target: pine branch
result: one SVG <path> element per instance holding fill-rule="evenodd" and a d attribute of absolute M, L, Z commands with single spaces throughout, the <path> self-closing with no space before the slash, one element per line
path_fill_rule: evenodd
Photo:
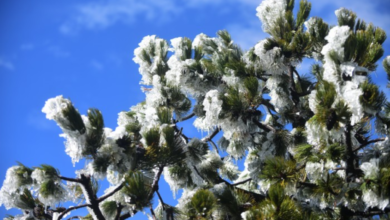
<path fill-rule="evenodd" d="M 276 129 L 271 126 L 267 124 L 263 124 L 256 119 L 251 120 L 260 128 L 268 132 L 273 131 L 271 132 L 276 132 Z"/>
<path fill-rule="evenodd" d="M 361 212 L 363 211 L 355 211 L 348 209 L 347 210 L 348 215 L 353 216 L 367 217 L 371 217 L 376 215 L 380 215 L 387 214 L 390 212 L 390 208 L 388 207 L 383 210 L 380 209 L 376 207 L 374 208 L 369 208 L 368 210 Z"/>
<path fill-rule="evenodd" d="M 269 109 L 275 112 L 276 112 L 276 111 L 273 105 L 271 104 L 269 99 L 262 99 L 262 100 L 261 104 L 265 106 Z"/>
<path fill-rule="evenodd" d="M 296 88 L 294 78 L 294 67 L 291 65 L 289 65 L 288 70 L 288 72 L 290 80 L 291 86 L 290 84 L 290 89 L 295 92 L 296 92 Z"/>
<path fill-rule="evenodd" d="M 80 182 L 81 186 L 84 190 L 83 191 L 85 199 L 86 197 L 86 202 L 89 203 L 88 207 L 90 207 L 93 213 L 96 217 L 99 220 L 105 220 L 105 219 L 99 207 L 99 203 L 95 193 L 94 193 L 91 185 L 91 181 L 90 176 L 86 176 L 83 174 L 81 174 L 80 177 Z"/>
<path fill-rule="evenodd" d="M 121 215 L 120 215 L 124 206 L 120 203 L 117 203 L 117 210 L 116 215 L 114 219 L 117 220 L 119 220 Z"/>
<path fill-rule="evenodd" d="M 345 133 L 346 152 L 346 181 L 349 182 L 351 181 L 352 176 L 356 175 L 355 174 L 354 164 L 355 156 L 354 152 L 352 148 L 351 132 L 352 126 L 349 124 L 347 124 L 345 128 L 344 135 Z"/>
<path fill-rule="evenodd" d="M 120 190 L 124 187 L 124 183 L 119 184 L 114 190 L 113 190 L 109 193 L 100 197 L 101 198 L 97 199 L 98 204 L 99 203 L 103 201 L 111 196 Z"/>
<path fill-rule="evenodd" d="M 84 204 L 82 205 L 71 207 L 62 212 L 61 213 L 58 217 L 57 220 L 61 220 L 64 216 L 64 215 L 73 210 L 75 210 L 86 207 L 90 206 L 90 204 Z"/>
<path fill-rule="evenodd" d="M 80 179 L 77 178 L 77 179 L 65 177 L 58 175 L 57 176 L 61 179 L 66 181 L 80 183 Z"/>
<path fill-rule="evenodd" d="M 67 219 L 68 220 L 77 219 L 81 219 L 84 217 L 80 216 L 73 216 Z"/>
<path fill-rule="evenodd" d="M 219 154 L 219 151 L 216 144 L 211 140 L 208 142 L 210 142 L 216 152 Z"/>
<path fill-rule="evenodd" d="M 204 142 L 207 142 L 211 140 L 218 134 L 221 129 L 218 127 L 213 131 L 213 132 L 201 140 Z"/>
<path fill-rule="evenodd" d="M 153 220 L 157 220 L 156 216 L 153 209 L 152 205 L 150 205 L 150 211 L 152 215 L 153 219 Z"/>
<path fill-rule="evenodd" d="M 160 178 L 164 168 L 164 166 L 160 166 L 158 169 L 158 172 L 155 174 L 151 188 L 151 191 L 148 196 L 148 200 L 152 199 L 153 197 L 154 192 L 158 190 L 159 187 L 158 184 Z"/>
<path fill-rule="evenodd" d="M 185 139 L 186 143 L 188 143 L 190 138 L 189 138 L 185 135 L 182 133 L 183 128 L 182 128 L 179 130 L 176 124 L 174 127 L 175 131 L 177 134 L 178 135 L 179 135 Z"/>
<path fill-rule="evenodd" d="M 384 141 L 386 139 L 384 138 L 380 138 L 372 140 L 371 140 L 365 143 L 360 145 L 360 146 L 355 149 L 353 149 L 353 152 L 356 152 L 369 145 L 373 143 L 380 142 L 380 141 Z"/>
<path fill-rule="evenodd" d="M 188 115 L 181 118 L 179 118 L 181 119 L 176 122 L 182 122 L 187 120 L 195 116 L 195 113 L 192 113 Z"/>
<path fill-rule="evenodd" d="M 119 219 L 122 220 L 124 220 L 131 217 L 137 213 L 137 210 L 133 210 L 135 211 L 131 214 L 130 212 L 124 213 L 126 214 L 121 215 Z"/>
<path fill-rule="evenodd" d="M 165 204 L 158 190 L 156 190 L 156 192 L 160 201 L 160 202 L 162 205 L 164 212 L 165 210 Z"/>
<path fill-rule="evenodd" d="M 196 173 L 205 181 L 209 183 L 209 181 L 202 176 L 194 164 L 193 167 Z"/>
<path fill-rule="evenodd" d="M 231 185 L 231 186 L 235 186 L 243 184 L 252 180 L 252 178 L 248 178 L 248 179 L 232 184 Z"/>
<path fill-rule="evenodd" d="M 303 182 L 297 182 L 302 186 L 312 188 L 314 188 L 319 187 L 317 185 L 313 183 Z"/>

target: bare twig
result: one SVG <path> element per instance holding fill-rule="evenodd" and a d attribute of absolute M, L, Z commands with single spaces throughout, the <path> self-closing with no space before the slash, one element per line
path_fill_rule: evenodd
<path fill-rule="evenodd" d="M 148 196 L 149 201 L 153 196 L 154 192 L 158 190 L 159 187 L 158 184 L 160 178 L 164 168 L 164 166 L 160 166 L 159 168 L 158 166 L 158 170 L 154 177 L 153 182 L 151 186 L 151 191 Z"/>
<path fill-rule="evenodd" d="M 91 204 L 84 204 L 82 205 L 71 207 L 62 212 L 61 213 L 58 217 L 57 220 L 59 220 L 63 218 L 65 214 L 73 210 L 79 209 L 82 208 L 87 207 Z"/>
<path fill-rule="evenodd" d="M 150 205 L 150 211 L 152 215 L 153 219 L 153 220 L 157 220 L 157 219 L 154 212 L 152 205 Z"/>
<path fill-rule="evenodd" d="M 70 182 L 74 182 L 79 183 L 81 182 L 80 179 L 76 178 L 78 179 L 65 177 L 63 176 L 57 175 L 60 179 L 65 180 Z"/>
<path fill-rule="evenodd" d="M 183 117 L 184 118 L 179 118 L 181 119 L 177 121 L 180 122 L 181 122 L 189 119 L 195 116 L 195 113 L 192 113 L 188 115 Z"/>
<path fill-rule="evenodd" d="M 156 190 L 156 192 L 160 201 L 160 202 L 162 205 L 163 210 L 165 210 L 165 204 L 158 190 Z"/>
<path fill-rule="evenodd" d="M 119 185 L 113 190 L 109 193 L 102 196 L 98 199 L 97 198 L 98 203 L 102 202 L 103 201 L 114 194 L 118 191 L 122 189 L 124 187 L 124 183 L 122 183 Z"/>
<path fill-rule="evenodd" d="M 209 141 L 217 153 L 219 154 L 219 151 L 216 144 L 211 140 Z"/>
<path fill-rule="evenodd" d="M 211 140 L 218 134 L 221 129 L 218 127 L 214 130 L 214 131 L 207 136 L 202 139 L 202 141 L 207 142 Z"/>
<path fill-rule="evenodd" d="M 346 181 L 349 182 L 350 182 L 351 179 L 355 172 L 354 166 L 355 156 L 354 151 L 353 153 L 352 147 L 351 132 L 352 126 L 349 124 L 347 124 L 345 128 L 344 135 L 345 133 L 346 152 Z"/>
<path fill-rule="evenodd" d="M 202 176 L 194 164 L 193 167 L 195 171 L 204 181 L 209 182 L 209 181 Z"/>
<path fill-rule="evenodd" d="M 137 209 L 136 211 L 135 209 L 133 213 L 128 212 L 120 216 L 120 220 L 124 220 L 130 217 L 131 217 L 137 213 Z"/>
<path fill-rule="evenodd" d="M 122 210 L 124 206 L 120 203 L 117 203 L 117 211 L 116 215 L 114 219 L 117 220 L 119 220 L 121 215 Z"/>
<path fill-rule="evenodd" d="M 81 219 L 84 217 L 80 216 L 73 216 L 67 219 L 68 220 L 77 219 Z"/>
<path fill-rule="evenodd" d="M 263 124 L 257 120 L 255 119 L 251 120 L 260 128 L 268 132 L 273 131 L 271 132 L 276 132 L 276 129 L 271 126 L 267 124 Z"/>
<path fill-rule="evenodd" d="M 373 143 L 380 142 L 380 141 L 384 141 L 386 139 L 384 138 L 377 138 L 379 139 L 374 139 L 367 142 L 361 145 L 355 149 L 353 149 L 353 153 L 354 152 L 358 151 L 367 146 Z"/>
<path fill-rule="evenodd" d="M 248 178 L 248 179 L 232 184 L 231 185 L 231 186 L 235 186 L 243 184 L 252 180 L 252 178 Z"/>

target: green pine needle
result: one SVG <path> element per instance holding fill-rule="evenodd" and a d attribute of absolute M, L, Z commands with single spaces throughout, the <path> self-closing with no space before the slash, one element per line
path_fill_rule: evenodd
<path fill-rule="evenodd" d="M 68 121 L 68 123 L 63 125 L 65 128 L 74 131 L 78 130 L 80 134 L 84 134 L 86 130 L 85 126 L 80 114 L 75 108 L 71 102 L 68 102 L 66 106 L 62 111 L 62 112 L 64 116 Z"/>

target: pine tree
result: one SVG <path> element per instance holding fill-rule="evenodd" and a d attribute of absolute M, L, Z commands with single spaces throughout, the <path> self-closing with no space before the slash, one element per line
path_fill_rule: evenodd
<path fill-rule="evenodd" d="M 357 18 L 355 13 L 343 8 L 336 11 L 338 25 L 330 26 L 320 18 L 314 17 L 309 18 L 311 3 L 301 0 L 297 15 L 293 14 L 294 0 L 265 0 L 257 7 L 257 15 L 269 37 L 259 42 L 248 51 L 243 51 L 233 41 L 227 31 L 219 31 L 214 39 L 201 33 L 194 40 L 178 37 L 168 42 L 155 36 L 145 36 L 135 51 L 134 62 L 138 63 L 146 97 L 145 101 L 118 115 L 118 126 L 113 130 L 105 127 L 100 110 L 92 109 L 82 116 L 69 100 L 59 96 L 48 100 L 42 110 L 48 119 L 55 121 L 62 130 L 67 153 L 75 163 L 84 158 L 88 161 L 84 169 L 76 171 L 76 177 L 63 177 L 55 167 L 46 164 L 31 168 L 20 163 L 8 169 L 0 194 L 0 206 L 20 208 L 24 214 L 9 219 L 61 219 L 73 210 L 86 207 L 90 213 L 81 219 L 126 219 L 145 209 L 150 209 L 149 219 L 199 219 L 230 220 L 281 219 L 371 219 L 376 218 L 389 219 L 390 207 L 390 104 L 381 90 L 370 79 L 384 53 L 382 45 L 387 36 L 382 29 Z M 159 192 L 159 178 L 165 178 L 173 191 L 184 190 L 177 206 L 167 205 Z M 201 139 L 188 136 L 182 122 L 195 117 L 194 127 L 210 133 Z M 301 75 L 296 68 L 305 58 L 318 61 L 312 67 L 310 76 Z M 97 197 L 98 181 L 106 178 L 111 185 L 102 197 Z M 390 82 L 390 55 L 382 61 Z M 159 205 L 153 210 L 151 201 L 155 195 L 159 198 Z M 244 158 L 245 170 L 239 170 L 236 162 Z M 76 205 L 72 207 L 61 207 L 64 201 L 73 201 Z"/>

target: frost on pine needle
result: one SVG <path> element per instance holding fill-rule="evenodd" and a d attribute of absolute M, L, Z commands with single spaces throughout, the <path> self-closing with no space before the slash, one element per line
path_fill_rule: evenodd
<path fill-rule="evenodd" d="M 177 219 L 199 218 L 230 219 L 271 218 L 287 212 L 279 219 L 289 219 L 294 212 L 303 216 L 314 214 L 321 218 L 326 209 L 326 218 L 337 219 L 344 213 L 354 213 L 355 217 L 372 216 L 374 210 L 386 214 L 389 208 L 387 178 L 388 164 L 383 164 L 389 151 L 389 106 L 376 85 L 370 81 L 368 74 L 374 70 L 383 50 L 382 45 L 385 35 L 381 29 L 357 20 L 354 13 L 343 8 L 335 11 L 340 26 L 329 26 L 320 18 L 308 18 L 311 4 L 304 0 L 297 10 L 293 10 L 293 0 L 263 0 L 257 8 L 257 15 L 262 23 L 263 30 L 271 35 L 247 51 L 240 50 L 227 31 L 219 31 L 215 38 L 200 34 L 192 41 L 184 37 L 173 38 L 169 42 L 154 36 L 145 36 L 134 51 L 134 62 L 139 65 L 145 100 L 118 115 L 116 129 L 104 128 L 102 114 L 97 109 L 90 109 L 87 115 L 81 115 L 69 100 L 59 96 L 48 100 L 42 110 L 48 119 L 56 121 L 62 130 L 61 137 L 65 138 L 65 150 L 74 163 L 86 159 L 84 167 L 77 171 L 75 179 L 50 174 L 45 167 L 29 170 L 20 166 L 9 169 L 0 194 L 0 204 L 8 208 L 17 206 L 14 198 L 22 198 L 22 190 L 32 190 L 33 196 L 45 204 L 54 207 L 66 199 L 75 202 L 86 202 L 93 219 L 113 219 L 117 209 L 129 217 L 151 206 L 160 178 L 164 177 L 175 197 L 179 190 L 184 189 L 176 209 L 169 205 L 164 196 L 151 219 L 170 219 L 171 210 Z M 103 201 L 99 201 L 93 187 L 88 187 L 89 180 L 92 184 L 106 178 L 110 186 L 104 191 L 107 196 L 114 190 L 119 189 Z M 302 59 L 313 58 L 320 64 L 313 65 L 311 79 L 299 73 Z M 195 120 L 191 125 L 206 133 L 196 138 L 184 126 L 192 123 L 184 120 Z M 390 56 L 383 60 L 384 69 L 390 74 Z M 375 133 L 386 136 L 378 138 L 371 134 L 370 125 L 375 121 Z M 245 160 L 243 169 L 238 168 L 237 163 L 241 159 Z M 207 207 L 202 206 L 203 200 L 211 202 Z M 29 206 L 24 212 L 33 217 Z M 60 182 L 69 179 L 67 188 Z M 280 200 L 281 205 L 274 201 L 277 196 Z M 233 201 L 222 201 L 223 197 Z M 100 204 L 93 207 L 93 202 Z M 52 217 L 59 217 L 57 212 Z"/>
<path fill-rule="evenodd" d="M 184 38 L 180 37 L 177 38 L 171 39 L 171 44 L 173 48 L 169 50 L 172 52 L 174 52 L 174 57 L 175 55 L 178 60 L 182 59 L 184 55 L 185 57 L 185 53 L 188 49 L 189 50 L 193 48 L 188 48 L 188 44 L 186 44 L 185 40 L 184 42 Z"/>
<path fill-rule="evenodd" d="M 283 56 L 281 53 L 281 48 L 275 47 L 269 50 L 265 50 L 265 43 L 266 45 L 268 41 L 269 40 L 265 39 L 256 44 L 254 48 L 254 52 L 259 58 L 259 64 L 261 68 L 265 70 L 270 74 L 276 75 L 280 75 L 286 72 L 287 70 L 286 66 L 283 63 Z"/>
<path fill-rule="evenodd" d="M 362 163 L 360 166 L 360 167 L 364 173 L 364 177 L 367 179 L 370 179 L 375 180 L 378 178 L 379 174 L 379 169 L 378 165 L 379 163 L 379 159 L 372 159 L 368 162 Z"/>
<path fill-rule="evenodd" d="M 49 170 L 45 168 L 37 168 L 32 172 L 31 177 L 34 181 L 34 190 L 36 191 L 39 198 L 42 203 L 48 206 L 55 207 L 56 204 L 60 202 L 70 200 L 66 197 L 70 194 L 66 189 L 64 184 L 62 183 L 60 178 L 56 176 L 57 172 L 53 173 L 53 169 Z"/>
<path fill-rule="evenodd" d="M 197 47 L 202 47 L 204 44 L 205 39 L 209 38 L 208 36 L 202 33 L 200 34 L 198 34 L 193 41 L 192 44 L 193 49 L 195 49 Z"/>
<path fill-rule="evenodd" d="M 370 190 L 363 191 L 363 194 L 362 199 L 368 208 L 373 207 L 377 207 L 377 206 L 382 210 L 386 208 L 389 203 L 389 199 L 381 199 L 373 190 L 369 189 Z"/>
<path fill-rule="evenodd" d="M 357 123 L 364 117 L 363 108 L 360 103 L 359 98 L 363 93 L 360 88 L 359 89 L 357 84 L 348 81 L 342 89 L 342 95 L 344 100 L 348 105 L 349 109 L 352 113 L 351 121 L 351 125 L 353 125 Z"/>
<path fill-rule="evenodd" d="M 42 112 L 46 114 L 46 118 L 50 120 L 58 120 L 63 117 L 62 110 L 66 108 L 69 104 L 69 100 L 68 99 L 64 99 L 62 95 L 61 95 L 54 98 L 48 99 L 45 104 L 45 105 L 42 110 Z"/>
<path fill-rule="evenodd" d="M 343 47 L 345 42 L 350 35 L 350 28 L 347 26 L 336 26 L 331 29 L 330 30 L 328 34 L 325 38 L 328 42 L 323 48 L 321 52 L 325 57 L 325 62 L 329 61 L 331 52 L 334 52 L 341 61 L 344 57 L 344 47 Z"/>
<path fill-rule="evenodd" d="M 203 102 L 203 110 L 206 112 L 204 117 L 202 118 L 197 118 L 194 122 L 194 126 L 202 130 L 209 131 L 211 131 L 214 127 L 218 125 L 218 121 L 219 115 L 222 109 L 222 100 L 219 99 L 219 94 L 218 90 L 212 90 L 207 93 Z"/>
<path fill-rule="evenodd" d="M 311 18 L 304 22 L 304 26 L 305 26 L 307 31 L 311 30 L 312 28 L 317 30 L 313 30 L 315 31 L 318 31 L 318 26 L 317 28 L 316 23 L 318 18 L 314 17 L 311 17 Z"/>
<path fill-rule="evenodd" d="M 330 30 L 328 34 L 325 38 L 328 42 L 322 49 L 321 53 L 324 55 L 324 70 L 323 77 L 324 79 L 337 85 L 339 81 L 339 77 L 337 73 L 336 65 L 332 59 L 332 57 L 340 60 L 344 60 L 344 44 L 347 39 L 350 35 L 350 28 L 347 26 L 335 26 Z"/>
<path fill-rule="evenodd" d="M 141 84 L 148 85 L 152 85 L 152 78 L 155 73 L 153 73 L 156 64 L 161 61 L 162 56 L 166 56 L 169 48 L 167 43 L 165 40 L 157 38 L 154 34 L 153 36 L 148 36 L 144 37 L 142 41 L 139 43 L 139 47 L 134 50 L 135 57 L 133 59 L 134 62 L 140 65 L 139 70 L 140 74 L 142 75 Z"/>
<path fill-rule="evenodd" d="M 261 159 L 259 154 L 261 154 L 260 152 L 252 150 L 251 149 L 248 153 L 248 155 L 245 160 L 244 164 L 245 168 L 249 174 L 250 177 L 256 182 L 260 181 L 259 177 L 261 173 L 261 169 L 263 161 Z"/>
<path fill-rule="evenodd" d="M 33 183 L 30 175 L 31 175 L 30 171 L 24 169 L 24 167 L 20 166 L 15 166 L 8 168 L 8 169 L 6 173 L 6 177 L 0 190 L 0 205 L 4 205 L 7 210 L 13 207 L 15 207 L 15 198 L 16 196 L 17 198 L 19 189 L 22 191 L 22 189 L 26 188 L 30 188 L 32 183 Z"/>
<path fill-rule="evenodd" d="M 235 180 L 236 180 L 240 172 L 237 165 L 234 164 L 231 159 L 227 158 L 226 157 L 223 161 L 223 164 L 219 171 L 222 177 L 227 178 L 234 181 Z"/>
<path fill-rule="evenodd" d="M 323 171 L 323 164 L 319 163 L 307 162 L 306 165 L 305 169 L 307 174 L 308 179 L 309 177 L 310 182 L 315 183 L 318 179 L 322 177 Z"/>
<path fill-rule="evenodd" d="M 277 20 L 280 19 L 285 19 L 281 16 L 285 14 L 285 10 L 287 6 L 286 0 L 265 0 L 261 2 L 261 4 L 256 8 L 257 13 L 256 15 L 258 16 L 262 23 L 262 25 L 263 31 L 269 33 L 273 27 L 277 24 Z"/>

